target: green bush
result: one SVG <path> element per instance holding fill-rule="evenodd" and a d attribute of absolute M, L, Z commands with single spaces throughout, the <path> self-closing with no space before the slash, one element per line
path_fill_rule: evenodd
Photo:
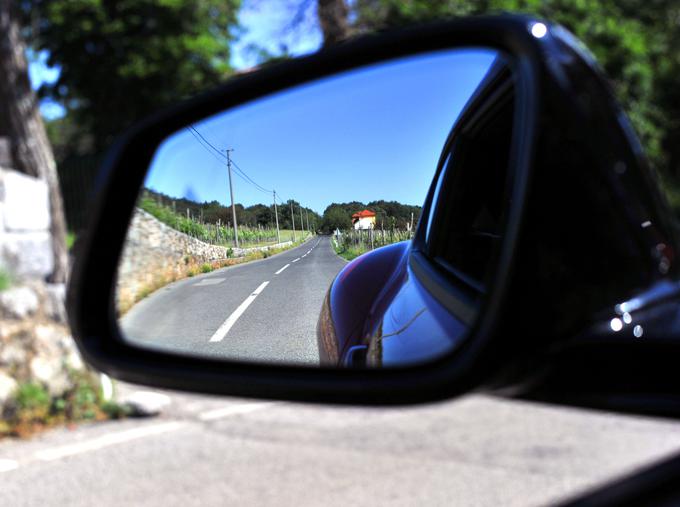
<path fill-rule="evenodd" d="M 11 279 L 10 275 L 6 272 L 4 270 L 0 269 L 0 292 L 8 289 L 11 285 Z"/>
<path fill-rule="evenodd" d="M 212 271 L 213 270 L 211 265 L 207 263 L 203 263 L 201 267 L 201 272 L 204 273 L 208 273 Z"/>
<path fill-rule="evenodd" d="M 130 408 L 112 401 L 104 401 L 101 405 L 101 410 L 106 414 L 109 419 L 120 419 L 130 415 Z"/>
<path fill-rule="evenodd" d="M 20 410 L 27 410 L 31 411 L 36 410 L 48 410 L 50 406 L 50 395 L 40 384 L 28 382 L 20 385 L 17 390 L 15 397 L 15 399 L 17 406 Z"/>

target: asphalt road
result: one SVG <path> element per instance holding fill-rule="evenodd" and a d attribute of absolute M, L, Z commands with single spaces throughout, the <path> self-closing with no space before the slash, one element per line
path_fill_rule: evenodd
<path fill-rule="evenodd" d="M 318 350 L 316 340 L 316 325 L 324 296 L 332 280 L 345 263 L 332 249 L 329 237 L 314 237 L 302 245 L 269 258 L 218 270 L 173 283 L 157 291 L 137 304 L 123 317 L 121 324 L 124 334 L 134 343 L 206 356 L 217 356 L 256 361 L 314 364 L 318 362 Z"/>
<path fill-rule="evenodd" d="M 549 504 L 597 485 L 680 450 L 680 423 L 676 422 L 560 408 L 474 396 L 445 403 L 409 408 L 374 409 L 328 407 L 173 394 L 171 408 L 160 418 L 103 423 L 48 432 L 30 441 L 0 441 L 0 506 L 114 506 L 143 505 L 148 507 L 249 505 L 296 506 L 476 506 L 532 506 Z"/>

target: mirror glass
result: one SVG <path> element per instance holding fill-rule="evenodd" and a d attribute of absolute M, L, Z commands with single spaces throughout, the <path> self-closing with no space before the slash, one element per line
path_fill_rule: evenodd
<path fill-rule="evenodd" d="M 464 188 L 452 194 L 448 180 L 462 179 L 436 172 L 447 164 L 469 172 L 473 163 L 488 164 L 485 159 L 454 150 L 446 139 L 472 108 L 487 110 L 474 102 L 504 73 L 509 76 L 507 62 L 495 51 L 482 48 L 465 48 L 409 56 L 355 69 L 291 88 L 221 112 L 175 132 L 158 147 L 139 195 L 119 267 L 116 298 L 119 322 L 124 338 L 138 346 L 179 353 L 244 361 L 317 366 L 382 367 L 426 361 L 451 350 L 463 340 L 478 314 L 450 312 L 430 295 L 405 263 L 384 251 L 406 252 L 421 228 L 423 239 L 446 235 L 446 218 L 435 226 L 438 206 L 449 195 L 461 195 L 461 202 L 485 203 L 484 184 L 467 196 Z M 478 152 L 497 152 L 495 164 L 507 164 L 509 127 L 477 146 Z M 475 138 L 474 128 L 465 127 L 458 136 Z M 429 194 L 435 201 L 420 217 Z M 328 291 L 340 282 L 346 285 L 342 291 Z"/>

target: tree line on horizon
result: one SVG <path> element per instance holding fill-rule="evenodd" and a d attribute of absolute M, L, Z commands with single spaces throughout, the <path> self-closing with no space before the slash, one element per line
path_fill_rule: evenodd
<path fill-rule="evenodd" d="M 409 228 L 411 224 L 416 225 L 422 210 L 421 206 L 404 204 L 394 201 L 377 200 L 366 203 L 355 201 L 344 203 L 333 203 L 326 207 L 321 224 L 320 230 L 325 233 L 330 233 L 338 229 L 343 231 L 352 227 L 352 215 L 366 209 L 376 213 L 376 229 L 390 230 L 394 229 L 405 230 Z"/>
<path fill-rule="evenodd" d="M 416 224 L 423 209 L 419 206 L 403 204 L 396 201 L 377 200 L 366 203 L 355 201 L 343 203 L 333 203 L 326 207 L 322 216 L 308 207 L 301 207 L 296 200 L 289 200 L 277 206 L 279 225 L 280 229 L 292 229 L 291 208 L 292 203 L 295 216 L 295 228 L 300 231 L 300 208 L 304 219 L 304 229 L 307 229 L 307 217 L 310 230 L 323 233 L 331 233 L 337 229 L 344 230 L 352 228 L 352 214 L 368 209 L 376 214 L 376 229 L 393 230 L 391 229 L 407 230 L 411 223 Z M 141 198 L 150 198 L 159 205 L 172 209 L 177 215 L 188 216 L 197 222 L 226 225 L 232 222 L 232 207 L 223 205 L 217 201 L 201 202 L 186 197 L 178 198 L 145 187 Z M 247 207 L 237 202 L 235 206 L 238 224 L 243 226 L 269 228 L 275 227 L 274 205 L 256 204 Z"/>

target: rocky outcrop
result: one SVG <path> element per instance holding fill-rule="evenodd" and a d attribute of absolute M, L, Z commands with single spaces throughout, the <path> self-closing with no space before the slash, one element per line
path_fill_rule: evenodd
<path fill-rule="evenodd" d="M 42 385 L 51 395 L 58 396 L 72 387 L 72 372 L 82 370 L 84 366 L 64 319 L 63 302 L 60 298 L 64 291 L 49 289 L 47 285 L 38 281 L 24 281 L 22 285 L 0 292 L 0 410 L 7 403 L 18 386 L 23 383 L 36 383 Z"/>

